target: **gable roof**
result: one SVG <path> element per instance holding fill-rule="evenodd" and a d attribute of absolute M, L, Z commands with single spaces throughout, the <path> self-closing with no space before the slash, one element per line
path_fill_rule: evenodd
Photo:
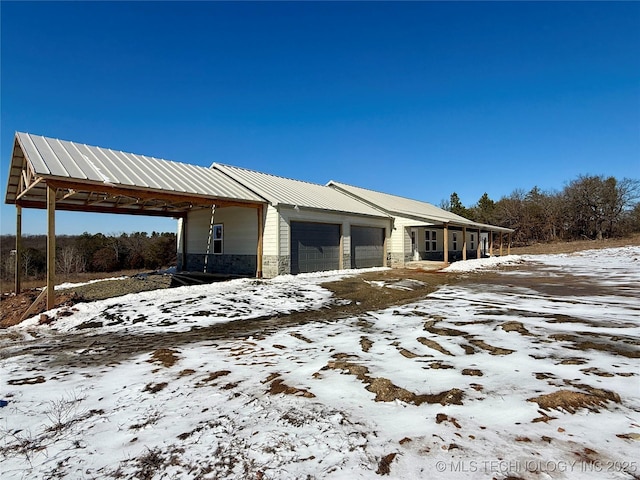
<path fill-rule="evenodd" d="M 56 199 L 56 208 L 73 210 L 104 211 L 118 210 L 122 213 L 137 213 L 144 210 L 146 214 L 170 214 L 188 207 L 190 203 L 224 201 L 254 203 L 264 203 L 264 199 L 220 172 L 209 168 L 166 160 L 25 133 L 17 132 L 15 137 L 5 201 L 37 208 L 46 206 L 46 183 L 63 185 L 69 192 Z"/>
<path fill-rule="evenodd" d="M 391 215 L 396 216 L 400 216 L 426 222 L 440 224 L 448 223 L 448 225 L 491 229 L 497 231 L 511 232 L 511 229 L 483 224 L 475 222 L 426 202 L 411 199 L 399 196 L 353 186 L 338 182 L 332 180 L 326 185 L 360 200 L 370 205 L 374 205 Z"/>
<path fill-rule="evenodd" d="M 373 206 L 367 204 L 328 186 L 282 177 L 238 167 L 214 163 L 211 168 L 222 172 L 263 198 L 274 206 L 287 206 L 356 214 L 384 218 L 388 218 L 388 215 Z"/>

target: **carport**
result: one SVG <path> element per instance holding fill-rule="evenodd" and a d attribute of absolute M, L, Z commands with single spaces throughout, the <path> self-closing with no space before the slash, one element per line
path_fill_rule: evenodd
<path fill-rule="evenodd" d="M 233 206 L 255 209 L 258 228 L 256 277 L 262 277 L 262 253 L 264 222 L 264 199 L 216 170 L 208 168 L 165 160 L 24 133 L 15 133 L 5 203 L 16 205 L 16 260 L 15 293 L 21 293 L 21 260 L 22 208 L 47 209 L 47 286 L 34 304 L 47 295 L 47 309 L 53 308 L 55 303 L 55 210 L 170 217 L 186 222 L 188 212 L 196 209 Z M 183 242 L 182 255 L 186 255 L 186 242 Z"/>

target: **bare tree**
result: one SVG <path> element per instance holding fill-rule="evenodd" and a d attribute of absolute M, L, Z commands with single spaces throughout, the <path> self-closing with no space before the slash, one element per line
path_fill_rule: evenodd
<path fill-rule="evenodd" d="M 58 256 L 56 262 L 56 264 L 60 272 L 64 275 L 68 275 L 81 272 L 84 259 L 80 256 L 76 247 L 72 245 L 68 245 L 58 251 Z"/>
<path fill-rule="evenodd" d="M 564 193 L 567 209 L 570 214 L 570 223 L 569 227 L 573 235 L 601 240 L 606 236 L 611 236 L 615 231 L 625 211 L 632 208 L 640 193 L 640 181 L 626 178 L 618 182 L 614 177 L 594 176 L 580 176 L 565 187 Z"/>

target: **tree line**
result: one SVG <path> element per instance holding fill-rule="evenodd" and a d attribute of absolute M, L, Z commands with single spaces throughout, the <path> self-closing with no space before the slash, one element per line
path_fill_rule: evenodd
<path fill-rule="evenodd" d="M 492 200 L 486 192 L 473 206 L 465 207 L 456 192 L 439 204 L 442 208 L 479 223 L 502 226 L 515 229 L 512 239 L 513 246 L 523 246 L 537 243 L 618 237 L 640 231 L 640 180 L 625 178 L 621 180 L 612 177 L 583 175 L 571 181 L 560 191 L 543 191 L 536 186 L 528 191 L 518 189 L 496 201 Z M 141 232 L 117 235 L 91 234 L 85 232 L 78 236 L 56 235 L 56 260 L 57 274 L 68 275 L 93 272 L 112 272 L 121 270 L 158 269 L 176 264 L 176 233 Z M 46 235 L 29 235 L 22 238 L 21 268 L 24 278 L 43 278 L 46 273 Z M 2 235 L 0 239 L 0 278 L 4 281 L 12 279 L 15 274 L 15 235 Z"/>
<path fill-rule="evenodd" d="M 154 270 L 174 265 L 176 261 L 176 237 L 175 233 L 140 232 L 116 235 L 90 234 L 86 232 L 78 236 L 56 235 L 56 273 L 67 276 L 76 274 L 94 272 L 112 272 L 122 270 L 150 269 Z M 27 235 L 22 237 L 21 267 L 24 278 L 43 278 L 46 274 L 46 235 Z M 9 280 L 15 276 L 15 235 L 2 235 L 0 239 L 0 277 L 4 280 Z"/>
<path fill-rule="evenodd" d="M 484 193 L 477 203 L 470 207 L 464 207 L 457 193 L 452 193 L 449 200 L 442 200 L 440 207 L 476 222 L 500 226 L 515 229 L 512 240 L 514 246 L 523 246 L 539 243 L 587 239 L 600 240 L 606 238 L 621 237 L 640 231 L 640 180 L 625 178 L 621 180 L 600 175 L 582 175 L 567 183 L 561 191 L 544 191 L 535 186 L 529 191 L 518 189 L 496 201 L 489 198 L 488 194 Z"/>

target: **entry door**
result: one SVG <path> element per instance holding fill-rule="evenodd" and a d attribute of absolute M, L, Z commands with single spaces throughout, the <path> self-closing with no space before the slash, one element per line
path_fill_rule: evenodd
<path fill-rule="evenodd" d="M 412 227 L 411 232 L 411 251 L 413 260 L 420 260 L 420 257 L 418 249 L 418 230 Z"/>

